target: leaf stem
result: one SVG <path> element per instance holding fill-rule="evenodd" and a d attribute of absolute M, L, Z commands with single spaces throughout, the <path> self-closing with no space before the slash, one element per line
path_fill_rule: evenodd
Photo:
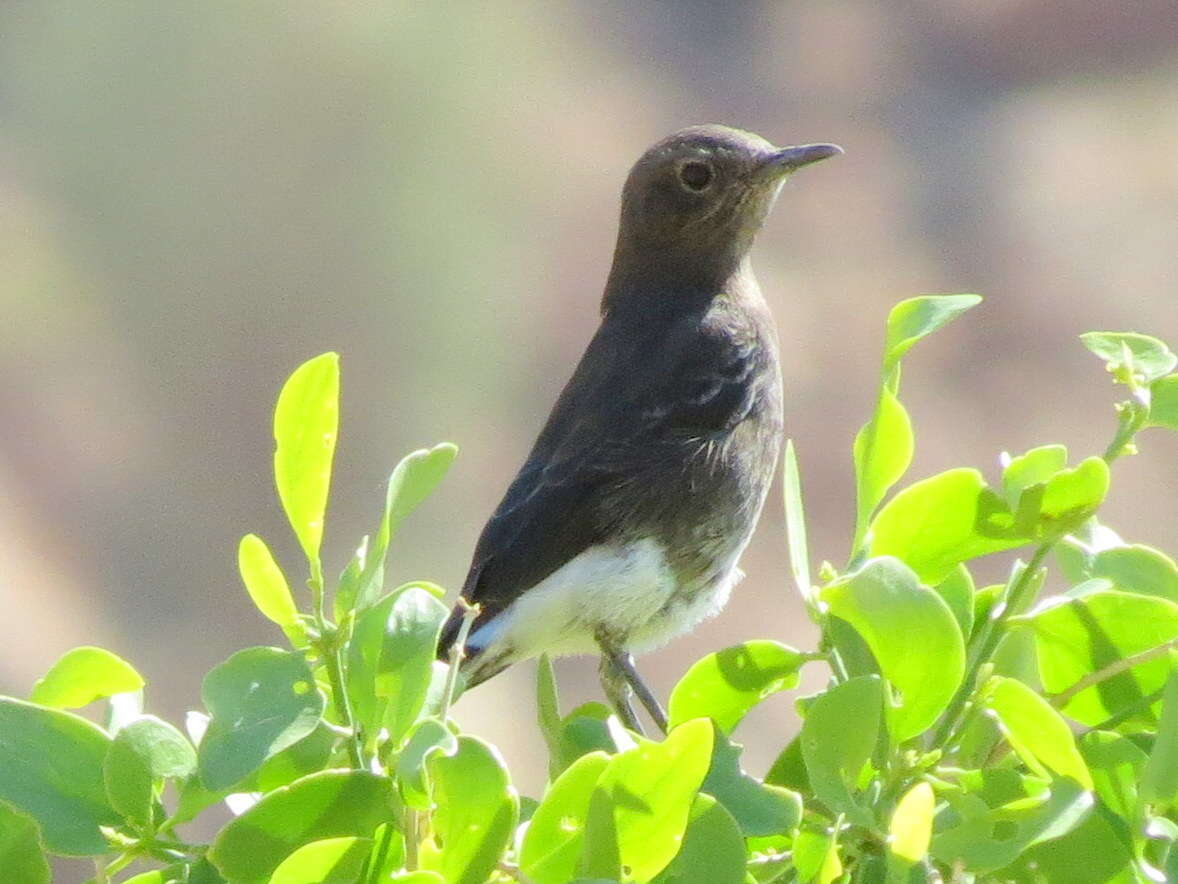
<path fill-rule="evenodd" d="M 967 702 L 977 688 L 976 682 L 979 670 L 995 651 L 1004 633 L 1004 628 L 1009 617 L 1022 607 L 1026 591 L 1034 582 L 1034 578 L 1055 541 L 1049 541 L 1038 546 L 1030 560 L 1014 582 L 1006 596 L 995 604 L 995 612 L 980 629 L 975 640 L 971 642 L 969 660 L 962 682 L 942 718 L 932 742 L 933 747 L 945 745 L 951 735 L 955 734 L 961 724 Z"/>
<path fill-rule="evenodd" d="M 450 651 L 449 668 L 443 694 L 439 717 L 444 723 L 454 699 L 461 662 L 465 657 L 465 645 L 473 622 L 481 610 L 477 603 L 473 605 L 460 595 L 457 602 L 463 613 L 458 633 Z"/>
<path fill-rule="evenodd" d="M 1061 708 L 1082 691 L 1111 678 L 1134 667 L 1164 655 L 1173 649 L 1178 649 L 1178 639 L 1173 639 L 1163 644 L 1131 656 L 1114 661 L 1101 669 L 1086 675 L 1064 690 L 1051 696 L 1048 700 L 1057 708 Z"/>

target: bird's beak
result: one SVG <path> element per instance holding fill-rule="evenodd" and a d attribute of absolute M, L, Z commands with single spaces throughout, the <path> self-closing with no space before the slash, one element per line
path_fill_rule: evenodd
<path fill-rule="evenodd" d="M 803 166 L 843 154 L 843 149 L 837 145 L 820 143 L 781 148 L 768 154 L 761 168 L 766 174 L 775 177 L 789 173 Z"/>

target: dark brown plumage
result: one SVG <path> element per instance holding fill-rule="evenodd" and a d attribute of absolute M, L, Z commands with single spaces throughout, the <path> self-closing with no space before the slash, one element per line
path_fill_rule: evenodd
<path fill-rule="evenodd" d="M 468 639 L 464 670 L 471 685 L 530 655 L 602 649 L 612 653 L 659 643 L 717 611 L 738 578 L 737 559 L 751 536 L 775 468 L 782 428 L 782 396 L 774 324 L 749 266 L 748 251 L 788 171 L 840 152 L 829 144 L 779 150 L 757 136 L 719 126 L 701 126 L 679 131 L 648 150 L 632 170 L 625 185 L 617 247 L 601 306 L 603 322 L 555 405 L 535 445 L 480 537 L 461 595 L 482 608 Z M 445 657 L 457 636 L 462 614 L 456 610 L 444 630 L 439 653 Z"/>

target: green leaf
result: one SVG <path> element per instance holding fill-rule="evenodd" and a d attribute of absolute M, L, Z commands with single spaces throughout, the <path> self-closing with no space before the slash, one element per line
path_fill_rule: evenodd
<path fill-rule="evenodd" d="M 1101 457 L 1089 457 L 1071 469 L 1061 470 L 1046 483 L 1036 514 L 1035 530 L 1028 533 L 1034 540 L 1046 537 L 1056 538 L 1075 530 L 1095 513 L 1106 496 L 1109 484 L 1109 472 L 1107 462 Z M 1028 511 L 1024 501 L 1020 500 L 1017 517 L 1020 521 Z"/>
<path fill-rule="evenodd" d="M 207 857 L 226 879 L 236 884 L 264 884 L 285 859 L 297 848 L 315 841 L 345 837 L 370 838 L 378 825 L 391 820 L 392 787 L 390 779 L 364 771 L 330 770 L 313 774 L 265 795 L 247 811 L 233 820 L 219 832 Z"/>
<path fill-rule="evenodd" d="M 1095 789 L 1103 804 L 1123 819 L 1132 819 L 1136 812 L 1140 776 L 1148 757 L 1131 739 L 1116 733 L 1097 730 L 1083 735 L 1078 741 L 1080 750 L 1088 766 L 1093 778 Z"/>
<path fill-rule="evenodd" d="M 306 644 L 306 636 L 285 577 L 263 540 L 256 535 L 248 534 L 241 539 L 238 551 L 238 564 L 241 577 L 249 595 L 260 613 L 283 629 L 295 644 Z"/>
<path fill-rule="evenodd" d="M 855 549 L 859 547 L 873 514 L 890 489 L 902 476 L 911 462 L 914 448 L 914 438 L 910 420 L 905 409 L 885 383 L 881 388 L 876 409 L 870 420 L 860 429 L 854 441 L 853 454 L 857 487 L 857 511 Z"/>
<path fill-rule="evenodd" d="M 709 771 L 700 789 L 718 800 L 732 816 L 745 837 L 762 837 L 787 833 L 797 827 L 802 815 L 802 801 L 797 793 L 781 787 L 764 783 L 746 773 L 740 765 L 741 746 L 732 742 L 717 727 L 713 740 L 713 752 Z"/>
<path fill-rule="evenodd" d="M 913 571 L 894 558 L 869 559 L 859 570 L 827 586 L 820 595 L 833 615 L 849 622 L 867 643 L 888 683 L 899 693 L 898 701 L 888 704 L 889 732 L 896 743 L 912 738 L 932 725 L 954 696 L 965 671 L 964 643 L 953 614 L 938 594 L 920 583 Z"/>
<path fill-rule="evenodd" d="M 774 641 L 756 640 L 733 646 L 706 656 L 695 663 L 673 689 L 669 701 L 669 721 L 671 728 L 694 718 L 711 717 L 724 733 L 731 733 L 751 708 L 773 693 L 796 687 L 798 680 L 798 671 L 806 658 L 796 650 Z"/>
<path fill-rule="evenodd" d="M 411 731 L 407 742 L 396 761 L 396 772 L 404 800 L 409 806 L 424 810 L 430 806 L 430 787 L 427 763 L 434 754 L 457 752 L 458 745 L 455 736 L 445 724 L 437 719 L 428 718 L 420 721 Z"/>
<path fill-rule="evenodd" d="M 1162 711 L 1154 744 L 1142 775 L 1140 787 L 1142 801 L 1154 805 L 1156 810 L 1162 811 L 1173 807 L 1178 801 L 1178 671 L 1170 675 L 1164 695 Z"/>
<path fill-rule="evenodd" d="M 629 746 L 619 747 L 615 742 L 609 722 L 614 713 L 602 703 L 590 702 L 574 708 L 561 721 L 556 753 L 550 760 L 550 767 L 562 771 L 583 755 L 596 751 L 604 751 L 611 754 Z"/>
<path fill-rule="evenodd" d="M 1098 552 L 1091 558 L 1091 577 L 1108 579 L 1116 590 L 1156 596 L 1178 603 L 1178 567 L 1172 559 L 1156 549 L 1143 545 L 1134 545 L 1109 548 Z"/>
<path fill-rule="evenodd" d="M 1023 854 L 1015 868 L 1017 877 L 1003 873 L 1005 880 L 1038 880 L 1071 884 L 1137 884 L 1146 880 L 1129 873 L 1128 868 L 1133 857 L 1128 826 L 1099 804 L 1080 824 L 1062 837 L 1035 845 Z"/>
<path fill-rule="evenodd" d="M 883 507 L 874 520 L 870 532 L 870 551 L 873 556 L 895 556 L 914 570 L 922 581 L 931 585 L 943 581 L 959 563 L 983 555 L 1022 545 L 1027 540 L 1013 532 L 1013 517 L 1003 501 L 987 487 L 980 473 L 972 469 L 961 468 L 950 470 L 913 484 L 902 490 Z"/>
<path fill-rule="evenodd" d="M 562 724 L 559 706 L 559 698 L 553 665 L 547 654 L 541 654 L 537 664 L 537 694 L 536 698 L 538 723 L 549 753 L 549 777 L 554 781 L 561 772 L 561 732 Z"/>
<path fill-rule="evenodd" d="M 935 858 L 950 866 L 961 861 L 971 872 L 979 873 L 1000 869 L 1012 863 L 1028 847 L 1063 836 L 1080 824 L 1095 804 L 1092 795 L 1071 780 L 1053 780 L 1050 789 L 1037 796 L 1016 799 L 1004 805 L 969 817 L 934 834 L 930 851 Z"/>
<path fill-rule="evenodd" d="M 839 856 L 836 833 L 828 830 L 818 831 L 808 828 L 803 828 L 794 840 L 793 849 L 794 864 L 799 882 L 816 882 L 816 884 L 829 884 L 839 878 L 843 870 Z"/>
<path fill-rule="evenodd" d="M 1041 681 L 1046 691 L 1055 694 L 1070 688 L 1084 677 L 1124 658 L 1133 656 L 1178 638 L 1178 605 L 1161 598 L 1099 589 L 1077 598 L 1061 597 L 1050 599 L 1020 620 L 1034 630 Z M 1085 725 L 1095 726 L 1163 688 L 1171 665 L 1162 657 L 1135 666 L 1078 693 L 1061 708 L 1065 714 Z"/>
<path fill-rule="evenodd" d="M 129 723 L 119 731 L 108 750 L 103 766 L 105 788 L 110 805 L 128 820 L 140 826 L 150 826 L 153 801 L 157 796 L 157 785 L 165 778 L 186 778 L 196 767 L 196 752 L 185 736 L 170 725 L 153 716 L 146 715 Z"/>
<path fill-rule="evenodd" d="M 401 522 L 422 502 L 431 494 L 447 472 L 457 454 L 457 447 L 450 443 L 440 443 L 432 448 L 414 451 L 402 459 L 391 474 L 387 487 L 385 505 L 380 524 L 371 547 L 366 552 L 362 568 L 352 597 L 343 600 L 347 609 L 363 610 L 373 602 L 382 589 L 388 548 Z M 337 610 L 337 616 L 343 615 Z"/>
<path fill-rule="evenodd" d="M 809 598 L 812 586 L 807 541 L 807 533 L 800 476 L 793 442 L 791 438 L 786 444 L 784 455 L 784 472 L 783 483 L 787 539 L 791 571 L 795 584 L 804 600 Z"/>
<path fill-rule="evenodd" d="M 973 631 L 975 586 L 971 573 L 964 564 L 959 564 L 944 580 L 932 587 L 950 609 L 962 635 L 967 638 Z"/>
<path fill-rule="evenodd" d="M 1046 484 L 1055 475 L 1066 468 L 1068 455 L 1067 448 L 1062 445 L 1046 445 L 1029 450 L 1024 454 L 1013 458 L 1003 471 L 1003 489 L 1006 500 L 1012 510 L 1017 510 L 1023 492 L 1037 485 Z"/>
<path fill-rule="evenodd" d="M 983 298 L 974 294 L 956 294 L 952 295 L 928 295 L 915 297 L 901 301 L 891 309 L 887 322 L 887 333 L 884 360 L 885 375 L 916 342 L 939 329 L 966 311 L 980 303 Z"/>
<path fill-rule="evenodd" d="M 1024 684 L 1014 679 L 998 676 L 990 680 L 982 692 L 981 703 L 996 716 L 1000 729 L 1014 750 L 1032 770 L 1046 768 L 1057 776 L 1070 778 L 1086 789 L 1093 789 L 1093 780 L 1083 759 L 1076 746 L 1071 730 L 1063 719 L 1049 703 Z"/>
<path fill-rule="evenodd" d="M 931 786 L 923 781 L 915 784 L 900 798 L 889 824 L 888 846 L 889 856 L 889 877 L 902 882 L 903 876 L 897 873 L 906 870 L 924 859 L 930 843 L 935 805 L 935 797 Z"/>
<path fill-rule="evenodd" d="M 742 884 L 745 880 L 746 856 L 744 839 L 735 821 L 722 804 L 707 794 L 698 794 L 692 804 L 681 848 L 668 867 L 653 880 L 658 884 Z"/>
<path fill-rule="evenodd" d="M 843 813 L 854 823 L 871 827 L 875 824 L 871 811 L 851 797 L 862 771 L 872 753 L 879 735 L 882 714 L 883 686 L 878 676 L 861 676 L 844 682 L 817 696 L 807 710 L 801 731 L 801 750 L 814 794 L 833 810 Z"/>
<path fill-rule="evenodd" d="M 679 850 L 694 799 L 708 769 L 712 751 L 712 723 L 697 719 L 675 727 L 662 743 L 642 741 L 638 746 L 614 757 L 602 774 L 591 802 L 586 826 L 585 843 L 579 870 L 581 876 L 618 879 L 622 871 L 633 881 L 643 884 L 663 870 Z"/>
<path fill-rule="evenodd" d="M 428 765 L 436 808 L 433 814 L 433 840 L 423 845 L 422 867 L 439 873 L 450 884 L 482 884 L 495 868 L 510 840 L 518 818 L 519 798 L 509 781 L 505 765 L 497 750 L 475 737 L 461 735 L 454 754 L 437 754 L 430 758 Z"/>
<path fill-rule="evenodd" d="M 313 841 L 298 848 L 280 863 L 270 878 L 268 884 L 356 884 L 372 846 L 371 839 L 350 836 Z"/>
<path fill-rule="evenodd" d="M 425 702 L 439 631 L 448 611 L 428 590 L 408 584 L 388 595 L 358 618 L 348 648 L 348 690 L 356 720 L 367 737 L 374 738 L 383 724 L 388 730 L 390 740 L 396 745 L 417 719 Z"/>
<path fill-rule="evenodd" d="M 1148 427 L 1159 427 L 1178 431 L 1178 374 L 1172 374 L 1154 381 L 1150 386 L 1151 396 L 1149 416 L 1146 425 Z"/>
<path fill-rule="evenodd" d="M 56 661 L 44 677 L 35 683 L 30 696 L 31 702 L 55 708 L 80 708 L 96 700 L 117 694 L 138 691 L 146 684 L 137 671 L 123 659 L 108 651 L 95 647 L 79 647 L 69 651 Z"/>
<path fill-rule="evenodd" d="M 0 801 L 0 867 L 8 880 L 22 884 L 51 884 L 51 870 L 43 851 L 38 827 L 33 819 Z"/>
<path fill-rule="evenodd" d="M 335 734 L 321 721 L 312 733 L 266 760 L 257 771 L 234 785 L 232 792 L 268 792 L 327 767 L 336 741 Z M 180 787 L 178 807 L 170 820 L 176 825 L 192 820 L 206 808 L 223 800 L 230 792 L 229 788 L 213 791 L 206 789 L 196 774 L 186 779 Z"/>
<path fill-rule="evenodd" d="M 263 647 L 242 650 L 211 670 L 202 683 L 202 699 L 212 718 L 199 746 L 198 755 L 200 777 L 206 789 L 217 790 L 231 786 L 259 768 L 264 761 L 306 736 L 314 730 L 324 712 L 324 699 L 317 688 L 312 672 L 301 654 Z"/>
<path fill-rule="evenodd" d="M 313 576 L 321 573 L 319 557 L 334 454 L 338 431 L 339 407 L 339 358 L 337 353 L 325 353 L 302 364 L 288 379 L 279 395 L 274 418 L 274 435 L 276 443 L 274 470 L 278 494 L 289 522 L 311 566 Z"/>
<path fill-rule="evenodd" d="M 575 878 L 576 866 L 584 840 L 584 833 L 590 802 L 596 785 L 610 758 L 604 752 L 592 752 L 577 759 L 550 785 L 526 830 L 520 853 L 520 868 L 534 884 L 562 884 Z"/>
<path fill-rule="evenodd" d="M 46 848 L 53 853 L 72 856 L 98 855 L 109 849 L 99 827 L 116 825 L 120 818 L 108 805 L 103 782 L 102 765 L 111 741 L 105 732 L 90 722 L 74 714 L 0 696 L 0 799 L 32 817 L 39 824 Z"/>
<path fill-rule="evenodd" d="M 1136 333 L 1089 332 L 1079 336 L 1084 346 L 1107 363 L 1111 372 L 1121 367 L 1127 369 L 1139 377 L 1140 382 L 1148 383 L 1156 380 L 1171 372 L 1178 363 L 1178 359 L 1163 342 L 1156 338 Z"/>

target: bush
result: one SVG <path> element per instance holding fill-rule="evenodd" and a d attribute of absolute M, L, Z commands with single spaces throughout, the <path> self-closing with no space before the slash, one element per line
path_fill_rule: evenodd
<path fill-rule="evenodd" d="M 653 742 L 628 731 L 598 702 L 562 713 L 548 661 L 538 667 L 538 725 L 548 745 L 549 786 L 538 800 L 519 797 L 496 749 L 447 717 L 457 687 L 454 669 L 433 659 L 444 608 L 439 587 L 419 582 L 384 591 L 384 557 L 400 523 L 436 487 L 456 453 L 450 444 L 412 453 L 392 473 L 378 531 L 362 543 L 329 594 L 319 553 L 338 421 L 338 358 L 329 353 L 303 364 L 286 383 L 277 404 L 275 474 L 279 497 L 309 565 L 309 607 L 301 610 L 263 540 L 247 534 L 238 551 L 242 579 L 258 610 L 282 630 L 290 647 L 241 650 L 206 675 L 202 713 L 190 713 L 185 732 L 142 711 L 142 679 L 128 663 L 101 648 L 75 648 L 60 659 L 25 699 L 0 698 L 0 864 L 6 881 L 34 884 L 51 878 L 45 854 L 95 858 L 98 881 L 171 882 L 534 882 L 865 882 L 986 881 L 1119 882 L 1178 880 L 1178 566 L 1159 550 L 1126 543 L 1097 520 L 1112 465 L 1147 427 L 1178 429 L 1178 359 L 1158 340 L 1138 334 L 1091 333 L 1082 340 L 1127 391 L 1108 450 L 1069 466 L 1066 448 L 1050 444 L 1003 460 L 993 485 L 977 469 L 952 469 L 887 495 L 909 466 L 914 434 L 899 395 L 900 361 L 910 347 L 981 300 L 960 295 L 916 298 L 898 304 L 888 319 L 877 406 L 852 446 L 859 503 L 849 562 L 841 571 L 824 562 L 814 581 L 808 560 L 798 468 L 792 444 L 785 453 L 785 496 L 793 581 L 823 638 L 813 653 L 762 638 L 709 654 L 691 667 L 670 694 L 670 735 Z M 802 726 L 763 778 L 744 772 L 732 734 L 748 710 L 771 694 L 793 688 L 804 665 L 829 667 L 828 688 L 796 702 Z M 1003 584 L 976 587 L 969 565 L 980 556 L 1026 549 Z M 208 845 L 181 836 L 185 824 L 223 801 L 236 815 Z M 1039 601 L 1049 566 L 1069 588 Z M 69 712 L 102 700 L 103 726 Z"/>

